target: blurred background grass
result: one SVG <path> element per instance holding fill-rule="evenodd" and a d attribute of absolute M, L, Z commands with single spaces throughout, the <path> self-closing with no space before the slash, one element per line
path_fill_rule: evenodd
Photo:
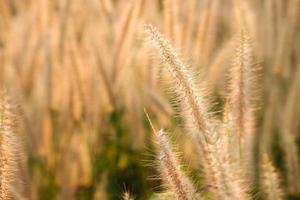
<path fill-rule="evenodd" d="M 300 130 L 300 34 L 300 4 L 298 0 L 189 0 L 183 1 L 171 0 L 0 0 L 0 85 L 18 104 L 21 125 L 20 134 L 24 142 L 24 161 L 20 163 L 19 177 L 25 182 L 19 186 L 20 194 L 30 199 L 120 199 L 124 191 L 128 190 L 138 199 L 155 199 L 154 192 L 160 191 L 160 182 L 155 165 L 155 155 L 152 142 L 152 133 L 143 111 L 145 107 L 158 126 L 173 130 L 191 170 L 198 168 L 190 142 L 181 131 L 181 118 L 174 116 L 169 95 L 163 95 L 164 74 L 159 68 L 160 62 L 152 58 L 152 53 L 145 44 L 143 26 L 150 23 L 160 28 L 192 66 L 203 75 L 202 80 L 210 83 L 210 89 L 215 96 L 217 103 L 214 110 L 222 110 L 222 100 L 226 94 L 226 71 L 232 63 L 235 36 L 241 28 L 246 28 L 250 33 L 255 51 L 255 59 L 261 66 L 261 80 L 257 84 L 261 90 L 259 97 L 261 104 L 257 113 L 257 128 L 258 136 L 256 144 L 257 158 L 264 152 L 269 153 L 282 174 L 284 187 L 291 199 L 300 198 L 299 136 Z M 193 172 L 194 179 L 201 181 L 201 174 Z"/>

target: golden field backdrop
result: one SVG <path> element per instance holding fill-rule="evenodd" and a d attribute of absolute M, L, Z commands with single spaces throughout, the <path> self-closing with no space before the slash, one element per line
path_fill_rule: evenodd
<path fill-rule="evenodd" d="M 294 0 L 80 0 L 0 0 L 0 195 L 0 199 L 193 199 L 300 199 L 300 0 Z M 201 154 L 196 150 L 197 144 L 188 132 L 205 132 L 206 118 L 213 118 L 210 123 L 217 126 L 218 137 L 227 141 L 238 137 L 236 133 L 246 131 L 250 155 L 238 154 L 249 157 L 251 168 L 246 170 L 242 164 L 234 171 L 221 163 L 228 158 L 219 156 L 225 146 L 215 148 L 214 141 L 208 142 L 212 149 L 201 149 Z M 180 161 L 169 151 L 160 151 L 166 143 L 160 140 L 168 140 L 177 145 Z M 240 181 L 233 184 L 240 171 L 248 171 L 245 175 L 251 184 L 245 184 L 246 189 L 240 191 Z M 183 167 L 175 167 L 173 175 L 160 168 L 166 164 L 179 166 L 178 162 L 184 163 Z M 241 162 L 245 159 L 234 158 L 238 148 L 228 150 L 232 162 Z M 194 189 L 181 191 L 179 186 L 189 179 Z M 179 184 L 172 187 L 175 170 L 179 170 Z M 205 94 L 193 94 L 194 88 L 205 87 Z M 170 164 L 164 162 L 162 152 L 171 154 Z M 244 67 L 254 76 L 241 73 L 239 66 Z M 203 107 L 208 117 L 198 118 Z M 179 111 L 182 104 L 189 105 L 183 112 Z M 159 133 L 152 133 L 151 122 Z M 170 138 L 166 139 L 166 133 L 158 129 L 164 128 Z M 221 150 L 210 157 L 210 151 Z M 211 158 L 212 164 L 202 164 Z M 202 104 L 202 98 L 211 102 Z M 206 174 L 216 174 L 216 179 Z M 192 84 L 190 78 L 199 81 Z M 242 39 L 247 35 L 247 41 Z M 211 108 L 204 108 L 209 104 Z"/>

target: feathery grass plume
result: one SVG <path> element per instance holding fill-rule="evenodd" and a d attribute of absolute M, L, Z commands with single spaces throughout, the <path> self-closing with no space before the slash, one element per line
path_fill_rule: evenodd
<path fill-rule="evenodd" d="M 267 200 L 280 200 L 284 199 L 283 196 L 284 196 L 280 185 L 280 180 L 279 175 L 276 170 L 272 163 L 268 157 L 267 154 L 263 154 L 262 162 L 261 167 L 261 173 L 262 171 L 261 180 L 261 186 L 264 194 Z"/>
<path fill-rule="evenodd" d="M 175 153 L 169 141 L 167 133 L 161 129 L 157 132 L 153 125 L 148 114 L 145 109 L 144 111 L 153 131 L 155 135 L 155 138 L 158 144 L 157 151 L 158 149 L 158 158 L 160 169 L 162 176 L 167 184 L 170 191 L 177 200 L 182 200 L 195 199 L 196 196 L 196 190 L 194 188 L 188 177 L 181 170 L 181 166 Z M 201 194 L 197 194 L 198 198 Z"/>
<path fill-rule="evenodd" d="M 122 199 L 125 200 L 133 200 L 133 199 L 128 191 L 125 191 L 123 194 Z"/>
<path fill-rule="evenodd" d="M 219 137 L 213 145 L 209 144 L 207 145 L 208 153 L 209 151 L 207 162 L 204 166 L 206 172 L 210 168 L 210 173 L 214 173 L 214 175 L 206 175 L 209 182 L 216 184 L 212 186 L 211 190 L 215 199 L 230 199 L 243 200 L 250 199 L 248 193 L 247 195 L 248 188 L 243 176 L 243 169 L 238 166 L 236 162 L 232 158 L 232 157 L 227 148 L 229 144 L 228 134 L 226 132 L 222 132 Z"/>
<path fill-rule="evenodd" d="M 182 110 L 186 110 L 187 116 L 186 123 L 189 123 L 195 134 L 193 134 L 199 144 L 199 148 L 196 150 L 200 150 L 201 157 L 208 157 L 203 159 L 207 165 L 211 165 L 208 163 L 215 163 L 206 161 L 212 159 L 212 157 L 208 155 L 209 153 L 206 142 L 211 140 L 212 137 L 209 135 L 212 131 L 211 125 L 209 121 L 209 115 L 207 110 L 208 106 L 205 102 L 204 94 L 197 94 L 202 92 L 198 88 L 194 80 L 192 73 L 188 68 L 179 58 L 179 57 L 171 45 L 154 27 L 150 26 L 146 26 L 146 30 L 151 43 L 158 52 L 162 60 L 166 66 L 171 75 L 174 80 L 174 86 L 176 86 L 176 91 L 181 99 L 183 108 L 185 106 Z M 211 171 L 214 167 L 208 166 L 207 170 Z M 215 173 L 211 173 L 205 172 L 209 175 L 215 175 Z M 214 180 L 216 178 L 208 178 Z"/>
<path fill-rule="evenodd" d="M 250 45 L 250 40 L 247 32 L 243 29 L 240 33 L 239 43 L 237 47 L 234 62 L 230 72 L 230 80 L 229 87 L 230 93 L 227 100 L 229 104 L 228 114 L 230 119 L 228 122 L 231 130 L 234 135 L 232 135 L 233 144 L 232 147 L 233 147 L 232 152 L 237 152 L 237 155 L 233 156 L 238 160 L 241 161 L 242 157 L 246 155 L 243 153 L 252 153 L 251 152 L 252 148 L 249 152 L 244 152 L 247 148 L 251 148 L 253 135 L 254 131 L 254 108 L 253 104 L 254 99 L 253 95 L 254 83 L 254 67 L 252 59 L 252 49 Z"/>
<path fill-rule="evenodd" d="M 214 180 L 219 182 L 219 187 L 218 190 L 219 194 L 214 196 L 218 199 L 232 199 L 243 200 L 250 199 L 250 195 L 248 194 L 249 188 L 247 183 L 243 175 L 243 170 L 233 158 L 230 150 L 232 149 L 231 137 L 231 132 L 230 127 L 227 126 L 228 121 L 230 121 L 229 114 L 228 116 L 229 110 L 228 101 L 225 106 L 222 124 L 220 126 L 218 129 L 219 132 L 218 139 L 213 145 L 208 144 L 208 149 L 211 155 L 215 157 L 210 160 L 218 163 L 208 165 L 207 167 L 214 168 L 214 172 L 216 173 L 215 177 L 219 179 Z"/>
<path fill-rule="evenodd" d="M 231 121 L 232 121 L 229 109 L 229 103 L 230 102 L 226 101 L 224 107 L 223 106 L 222 119 L 222 124 L 220 128 L 221 133 L 222 131 L 222 135 L 224 138 L 223 143 L 224 141 L 224 145 L 223 147 L 224 151 L 222 151 L 222 154 L 226 156 L 229 155 L 231 155 L 231 148 L 230 143 L 232 139 L 232 137 L 231 135 L 233 134 L 230 128 L 229 123 Z"/>
<path fill-rule="evenodd" d="M 11 110 L 12 108 L 5 94 L 0 94 L 0 200 L 12 199 L 13 197 L 12 189 L 17 181 L 16 173 L 18 164 L 17 160 L 19 156 L 18 153 L 18 145 L 17 137 L 15 133 L 15 117 Z"/>
<path fill-rule="evenodd" d="M 209 137 L 212 132 L 212 128 L 209 119 L 208 106 L 206 102 L 206 95 L 204 91 L 199 90 L 198 86 L 194 79 L 193 75 L 189 68 L 180 60 L 177 54 L 170 44 L 168 40 L 164 39 L 162 35 L 152 26 L 146 26 L 146 30 L 150 40 L 151 44 L 158 52 L 163 62 L 166 66 L 170 74 L 174 80 L 174 84 L 176 88 L 176 92 L 180 95 L 181 101 L 183 101 L 182 105 L 186 107 L 187 112 L 191 117 L 187 120 L 192 121 L 193 125 L 199 133 L 197 134 L 201 137 L 201 141 L 202 147 L 204 145 L 206 140 L 205 137 Z"/>
<path fill-rule="evenodd" d="M 174 195 L 174 197 L 178 200 L 186 200 L 193 199 L 195 192 L 195 190 L 192 185 L 188 178 L 181 170 L 181 166 L 178 161 L 174 152 L 173 151 L 166 132 L 162 130 L 157 131 L 156 134 L 155 132 L 157 141 L 158 141 L 159 157 L 160 168 L 163 176 L 170 189 Z"/>
<path fill-rule="evenodd" d="M 208 112 L 208 106 L 205 102 L 206 98 L 203 92 L 199 91 L 197 86 L 192 77 L 192 73 L 184 63 L 180 59 L 167 40 L 162 37 L 155 28 L 149 26 L 145 29 L 147 30 L 153 45 L 158 51 L 160 56 L 174 80 L 174 85 L 176 85 L 176 90 L 179 94 L 181 98 L 181 102 L 186 108 L 187 114 L 186 121 L 189 122 L 194 129 L 193 136 L 198 144 L 197 149 L 202 161 L 203 171 L 206 177 L 206 182 L 213 196 L 217 199 L 248 199 L 243 189 L 243 185 L 239 184 L 239 176 L 233 171 L 227 173 L 229 166 L 225 165 L 231 162 L 230 161 L 221 159 L 221 154 L 223 142 L 222 138 L 216 139 L 216 131 L 213 124 L 210 120 L 210 115 Z"/>

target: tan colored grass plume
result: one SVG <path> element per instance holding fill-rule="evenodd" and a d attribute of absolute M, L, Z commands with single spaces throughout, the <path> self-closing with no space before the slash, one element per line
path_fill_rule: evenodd
<path fill-rule="evenodd" d="M 197 144 L 198 155 L 200 158 L 205 176 L 207 186 L 211 193 L 211 195 L 217 199 L 248 199 L 246 192 L 237 172 L 230 170 L 230 161 L 227 156 L 222 157 L 221 154 L 223 143 L 223 139 L 220 137 L 217 125 L 209 112 L 209 107 L 207 102 L 208 97 L 204 90 L 198 90 L 199 86 L 194 79 L 192 70 L 181 61 L 179 57 L 168 41 L 161 36 L 155 28 L 148 26 L 146 29 L 149 35 L 151 44 L 154 46 L 174 81 L 174 89 L 179 95 L 179 101 L 182 108 L 186 113 L 184 116 L 185 121 L 188 122 L 193 136 Z"/>
<path fill-rule="evenodd" d="M 261 169 L 262 167 L 261 183 L 261 187 L 264 195 L 267 200 L 280 200 L 284 199 L 284 194 L 281 188 L 279 175 L 276 169 L 275 168 L 267 155 L 268 154 L 264 154 L 262 160 Z"/>
<path fill-rule="evenodd" d="M 1 93 L 0 96 L 0 199 L 13 199 L 17 190 L 15 187 L 17 184 L 18 178 L 16 176 L 18 169 L 18 160 L 20 159 L 18 150 L 20 145 L 18 139 L 16 132 L 16 122 L 15 124 L 16 117 L 14 113 L 13 114 L 13 109 L 8 98 L 5 94 Z"/>

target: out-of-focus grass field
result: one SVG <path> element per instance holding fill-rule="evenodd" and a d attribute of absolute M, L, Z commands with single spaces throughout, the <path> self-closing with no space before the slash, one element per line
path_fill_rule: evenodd
<path fill-rule="evenodd" d="M 259 65 L 261 69 L 258 73 L 257 88 L 257 100 L 255 152 L 257 162 L 263 153 L 268 153 L 282 178 L 282 187 L 288 199 L 300 199 L 300 193 L 300 9 L 300 0 L 294 0 L 155 0 L 0 0 L 0 88 L 9 95 L 17 109 L 19 125 L 18 133 L 22 142 L 21 146 L 23 159 L 18 163 L 19 171 L 15 172 L 20 182 L 16 187 L 18 199 L 120 199 L 125 191 L 129 191 L 135 199 L 156 199 L 158 193 L 162 191 L 153 140 L 153 133 L 144 112 L 146 110 L 157 128 L 165 128 L 172 132 L 172 141 L 176 142 L 195 182 L 201 186 L 203 177 L 199 168 L 191 141 L 182 127 L 183 123 L 172 104 L 173 95 L 165 91 L 167 78 L 161 67 L 161 63 L 145 40 L 144 25 L 153 24 L 173 43 L 183 59 L 201 74 L 199 80 L 207 83 L 216 103 L 212 110 L 222 111 L 227 87 L 226 83 L 228 70 L 233 63 L 236 37 L 241 29 L 246 29 L 249 33 L 254 51 L 254 65 Z M 255 173 L 253 191 L 259 200 L 264 198 L 260 194 L 259 177 L 260 169 L 257 164 L 254 168 Z"/>

